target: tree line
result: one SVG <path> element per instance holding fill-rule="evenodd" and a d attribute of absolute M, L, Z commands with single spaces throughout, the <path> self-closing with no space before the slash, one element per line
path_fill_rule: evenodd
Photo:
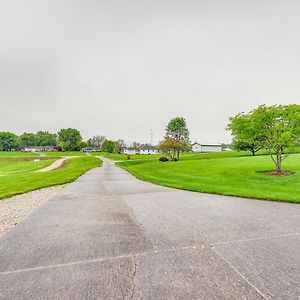
<path fill-rule="evenodd" d="M 51 133 L 47 131 L 39 131 L 35 133 L 30 133 L 26 132 L 18 136 L 16 134 L 9 132 L 0 132 L 0 151 L 17 151 L 25 148 L 39 146 L 55 146 L 60 151 L 79 151 L 86 147 L 95 147 L 97 150 L 110 153 L 122 153 L 126 145 L 123 139 L 119 139 L 115 141 L 108 139 L 102 135 L 96 135 L 86 141 L 83 140 L 79 130 L 72 128 L 65 129 L 61 129 L 58 133 Z M 139 148 L 145 145 L 134 141 L 132 148 Z"/>
<path fill-rule="evenodd" d="M 41 146 L 56 146 L 58 150 L 71 151 L 76 151 L 80 150 L 84 147 L 91 145 L 98 139 L 94 138 L 86 142 L 83 141 L 80 131 L 71 127 L 66 129 L 62 129 L 57 133 L 51 133 L 47 131 L 39 131 L 35 133 L 30 133 L 26 132 L 20 135 L 19 136 L 11 132 L 0 132 L 0 151 L 16 151 L 21 150 L 28 147 Z"/>

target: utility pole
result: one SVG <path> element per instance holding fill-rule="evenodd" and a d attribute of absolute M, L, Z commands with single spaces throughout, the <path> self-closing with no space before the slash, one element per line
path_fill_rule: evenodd
<path fill-rule="evenodd" d="M 150 130 L 151 143 L 151 147 L 153 144 L 153 132 L 154 131 Z"/>

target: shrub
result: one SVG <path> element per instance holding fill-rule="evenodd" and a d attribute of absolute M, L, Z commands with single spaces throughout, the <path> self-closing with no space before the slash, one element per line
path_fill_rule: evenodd
<path fill-rule="evenodd" d="M 160 157 L 159 160 L 161 162 L 166 162 L 170 160 L 166 157 Z"/>

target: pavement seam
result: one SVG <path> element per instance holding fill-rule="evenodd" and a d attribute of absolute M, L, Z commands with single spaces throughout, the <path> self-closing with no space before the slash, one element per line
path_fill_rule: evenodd
<path fill-rule="evenodd" d="M 300 233 L 292 233 L 288 234 L 271 236 L 268 236 L 256 238 L 249 239 L 235 240 L 222 242 L 218 243 L 210 244 L 212 246 L 226 245 L 230 244 L 239 243 L 255 241 L 257 241 L 269 239 L 273 239 L 285 237 L 295 236 L 300 235 Z"/>
<path fill-rule="evenodd" d="M 124 255 L 109 257 L 104 257 L 92 259 L 83 260 L 66 263 L 47 265 L 36 267 L 22 269 L 7 271 L 0 272 L 0 275 L 7 275 L 17 273 L 27 272 L 39 270 L 56 268 L 63 267 L 72 266 L 91 263 L 107 261 L 112 261 L 125 258 L 129 258 L 148 255 L 155 254 L 180 251 L 182 250 L 195 249 L 200 249 L 205 247 L 204 245 L 198 246 L 200 245 L 196 246 L 190 246 L 174 248 L 160 250 L 148 251 L 137 253 L 133 253 Z"/>
<path fill-rule="evenodd" d="M 254 285 L 241 273 L 225 258 L 222 254 L 218 252 L 215 248 L 211 247 L 212 251 L 214 251 L 220 258 L 221 259 L 236 273 L 249 285 L 264 299 L 271 299 L 268 297 Z"/>
<path fill-rule="evenodd" d="M 124 258 L 129 258 L 154 254 L 173 252 L 184 250 L 193 249 L 201 249 L 205 247 L 209 247 L 216 252 L 218 252 L 213 247 L 215 246 L 226 245 L 234 243 L 239 243 L 246 242 L 263 240 L 273 238 L 279 238 L 284 237 L 295 236 L 300 235 L 300 233 L 295 233 L 291 234 L 281 235 L 277 236 L 265 237 L 250 239 L 232 241 L 213 244 L 198 244 L 191 246 L 178 247 L 174 248 L 160 250 L 148 251 L 138 253 L 134 253 L 123 255 L 108 257 L 104 257 L 92 259 L 82 260 L 66 263 L 47 265 L 36 267 L 22 269 L 7 271 L 0 272 L 0 275 L 6 275 L 15 273 L 28 272 L 38 270 L 48 269 L 55 268 L 85 264 L 96 262 L 101 262 L 105 261 L 116 260 Z"/>

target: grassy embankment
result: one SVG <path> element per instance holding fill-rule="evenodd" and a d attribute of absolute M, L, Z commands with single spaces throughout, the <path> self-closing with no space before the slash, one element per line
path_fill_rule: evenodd
<path fill-rule="evenodd" d="M 102 165 L 102 161 L 93 157 L 82 156 L 84 157 L 73 158 L 68 160 L 60 167 L 54 170 L 40 173 L 35 171 L 52 164 L 55 160 L 55 158 L 45 158 L 39 157 L 40 161 L 33 161 L 38 159 L 36 158 L 11 158 L 0 158 L 0 199 L 6 198 L 11 196 L 46 187 L 65 184 L 73 181 L 90 169 Z"/>
<path fill-rule="evenodd" d="M 263 173 L 274 169 L 274 165 L 268 155 L 261 155 L 253 157 L 247 152 L 220 152 L 222 153 L 201 154 L 190 156 L 183 156 L 181 160 L 177 162 L 172 162 L 162 163 L 156 160 L 150 161 L 129 161 L 116 163 L 120 166 L 127 170 L 138 178 L 153 183 L 171 187 L 193 191 L 219 194 L 261 199 L 282 201 L 300 203 L 300 154 L 294 154 L 289 156 L 283 163 L 283 169 L 295 173 L 289 176 L 269 176 Z"/>

